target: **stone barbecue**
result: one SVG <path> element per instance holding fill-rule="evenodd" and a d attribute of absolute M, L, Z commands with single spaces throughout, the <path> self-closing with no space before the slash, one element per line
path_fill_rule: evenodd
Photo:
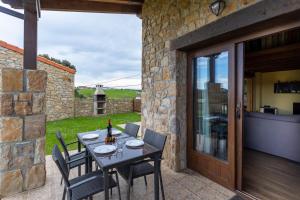
<path fill-rule="evenodd" d="M 96 85 L 96 90 L 94 94 L 94 115 L 101 115 L 106 113 L 106 96 L 104 92 L 103 87 L 102 85 Z"/>

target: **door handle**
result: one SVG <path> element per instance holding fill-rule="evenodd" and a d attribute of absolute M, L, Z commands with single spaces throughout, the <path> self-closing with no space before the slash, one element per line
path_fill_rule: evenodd
<path fill-rule="evenodd" d="M 241 118 L 241 103 L 238 103 L 236 106 L 236 118 L 239 119 Z"/>

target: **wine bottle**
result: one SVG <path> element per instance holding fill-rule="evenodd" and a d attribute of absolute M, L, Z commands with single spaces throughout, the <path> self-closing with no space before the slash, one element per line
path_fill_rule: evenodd
<path fill-rule="evenodd" d="M 112 128 L 111 121 L 109 118 L 108 122 L 107 131 L 107 137 L 110 138 L 112 137 Z"/>

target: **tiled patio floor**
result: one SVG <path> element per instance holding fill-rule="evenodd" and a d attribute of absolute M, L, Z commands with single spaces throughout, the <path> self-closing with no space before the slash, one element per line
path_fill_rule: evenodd
<path fill-rule="evenodd" d="M 232 198 L 234 193 L 191 170 L 186 170 L 180 173 L 176 173 L 164 166 L 163 167 L 162 172 L 165 190 L 166 199 L 171 200 L 226 200 Z M 47 169 L 47 178 L 46 185 L 41 188 L 4 198 L 3 200 L 58 200 L 62 198 L 63 186 L 60 185 L 60 179 L 61 177 L 57 168 L 50 155 L 46 157 Z M 148 176 L 148 187 L 145 186 L 143 178 L 135 180 L 132 192 L 131 199 L 138 200 L 153 200 L 153 176 Z M 121 177 L 120 179 L 122 199 L 126 200 L 126 184 Z M 118 199 L 117 189 L 114 189 L 111 199 L 115 200 Z M 94 200 L 99 200 L 104 199 L 103 193 L 94 196 Z M 71 174 L 71 176 L 76 176 L 78 170 L 74 169 Z"/>

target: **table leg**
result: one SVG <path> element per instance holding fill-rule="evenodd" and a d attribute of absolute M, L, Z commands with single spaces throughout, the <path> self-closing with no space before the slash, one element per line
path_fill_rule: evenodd
<path fill-rule="evenodd" d="M 78 152 L 81 152 L 81 144 L 78 138 Z M 78 175 L 81 176 L 81 164 L 78 168 Z"/>
<path fill-rule="evenodd" d="M 160 163 L 159 158 L 158 156 L 155 156 L 154 167 L 154 198 L 155 200 L 159 200 L 159 167 Z"/>
<path fill-rule="evenodd" d="M 89 168 L 89 172 L 92 172 L 93 171 L 92 166 L 93 168 L 92 163 L 92 158 L 90 155 L 88 158 L 89 163 L 88 164 Z"/>
<path fill-rule="evenodd" d="M 81 144 L 78 138 L 78 152 L 81 152 Z"/>
<path fill-rule="evenodd" d="M 105 200 L 108 200 L 109 198 L 109 190 L 108 183 L 109 185 L 108 174 L 108 170 L 107 169 L 103 169 L 104 183 L 104 188 L 105 196 Z"/>
<path fill-rule="evenodd" d="M 85 160 L 85 173 L 87 174 L 89 170 L 89 166 L 87 165 L 89 165 L 88 158 L 88 154 L 89 156 L 87 149 L 85 152 L 86 157 Z"/>

